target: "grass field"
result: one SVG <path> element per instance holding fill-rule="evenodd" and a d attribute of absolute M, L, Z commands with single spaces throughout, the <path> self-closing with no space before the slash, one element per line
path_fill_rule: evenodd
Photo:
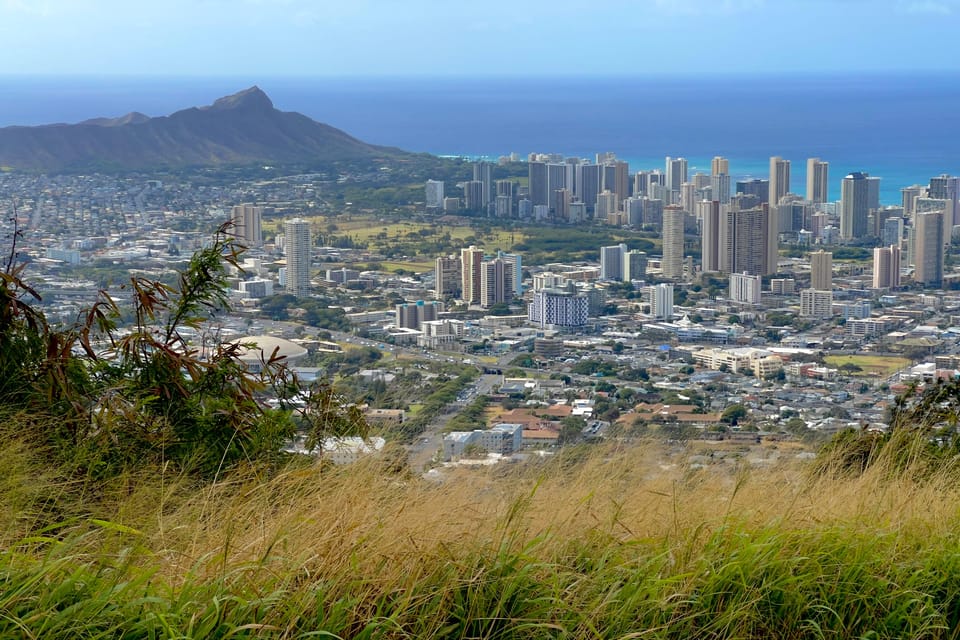
<path fill-rule="evenodd" d="M 445 482 L 428 482 L 373 461 L 343 468 L 299 467 L 264 478 L 256 468 L 205 487 L 152 468 L 129 474 L 84 497 L 81 487 L 58 481 L 25 447 L 7 439 L 0 451 L 0 545 L 0 638 L 383 638 L 387 639 L 692 638 L 951 638 L 960 630 L 960 486 L 954 472 L 894 474 L 885 466 L 858 476 L 813 475 L 807 465 L 776 445 L 756 446 L 736 461 L 695 466 L 688 459 L 710 457 L 711 447 L 598 447 L 573 451 L 538 464 L 456 472 Z"/>
<path fill-rule="evenodd" d="M 824 357 L 825 363 L 831 367 L 838 368 L 844 364 L 851 363 L 861 368 L 863 371 L 855 372 L 851 375 L 866 377 L 888 377 L 897 371 L 912 364 L 910 359 L 892 356 L 859 355 L 829 355 Z"/>

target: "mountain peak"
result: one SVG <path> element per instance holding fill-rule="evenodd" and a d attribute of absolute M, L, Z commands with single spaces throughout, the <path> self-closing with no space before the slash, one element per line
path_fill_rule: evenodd
<path fill-rule="evenodd" d="M 217 99 L 210 108 L 212 110 L 230 110 L 243 109 L 268 111 L 274 108 L 273 104 L 269 97 L 258 86 L 254 86 L 234 94 Z"/>

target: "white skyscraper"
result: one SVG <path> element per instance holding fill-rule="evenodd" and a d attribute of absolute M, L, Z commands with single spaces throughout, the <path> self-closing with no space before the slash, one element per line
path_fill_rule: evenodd
<path fill-rule="evenodd" d="M 310 294 L 311 238 L 311 234 L 309 222 L 299 218 L 295 218 L 286 221 L 284 227 L 286 262 L 286 291 L 298 297 L 302 297 Z"/>
<path fill-rule="evenodd" d="M 443 207 L 444 193 L 444 182 L 435 180 L 427 180 L 425 188 L 425 205 L 427 209 L 434 209 L 438 210 Z"/>

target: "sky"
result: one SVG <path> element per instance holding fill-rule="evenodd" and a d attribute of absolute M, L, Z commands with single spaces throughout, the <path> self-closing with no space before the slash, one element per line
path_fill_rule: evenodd
<path fill-rule="evenodd" d="M 0 75 L 337 76 L 447 76 L 632 75 L 657 74 L 843 72 L 960 70 L 960 56 L 954 46 L 960 27 L 960 0 L 470 0 L 74 0 L 0 0 Z"/>

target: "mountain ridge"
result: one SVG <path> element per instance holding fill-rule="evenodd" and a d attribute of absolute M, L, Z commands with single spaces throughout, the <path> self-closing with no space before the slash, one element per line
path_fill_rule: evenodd
<path fill-rule="evenodd" d="M 371 159 L 407 154 L 401 150 L 369 144 L 329 125 L 315 121 L 299 113 L 278 111 L 262 88 L 253 87 L 219 98 L 209 105 L 188 107 L 164 116 L 150 117 L 135 111 L 116 118 L 100 117 L 73 124 L 50 124 L 30 127 L 14 126 L 0 128 L 0 167 L 50 173 L 92 170 L 115 171 L 285 163 L 316 164 L 347 160 Z"/>

